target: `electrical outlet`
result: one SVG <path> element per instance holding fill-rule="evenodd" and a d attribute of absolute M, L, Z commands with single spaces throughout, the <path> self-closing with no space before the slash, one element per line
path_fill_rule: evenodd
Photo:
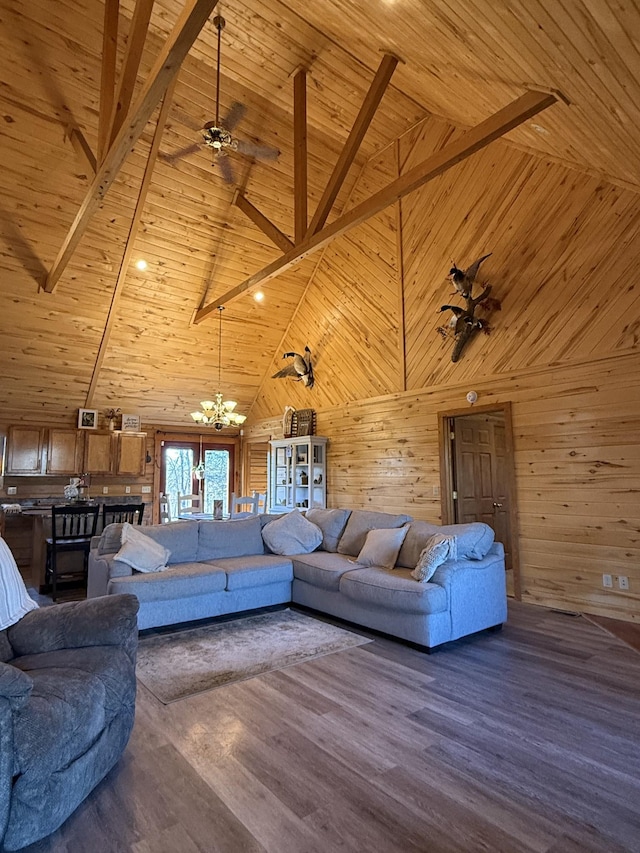
<path fill-rule="evenodd" d="M 141 488 L 141 493 L 144 494 L 150 494 L 151 492 L 151 486 L 145 485 L 144 484 Z"/>
<path fill-rule="evenodd" d="M 104 495 L 108 495 L 109 491 L 109 490 L 108 486 L 103 486 L 102 489 L 102 494 Z"/>
<path fill-rule="evenodd" d="M 131 487 L 129 486 L 125 486 L 125 494 L 130 494 L 131 492 Z"/>
<path fill-rule="evenodd" d="M 613 588 L 613 578 L 611 574 L 602 574 L 602 584 L 604 588 Z"/>
<path fill-rule="evenodd" d="M 618 576 L 618 589 L 628 591 L 629 589 L 629 578 L 626 576 Z"/>
<path fill-rule="evenodd" d="M 17 495 L 17 487 L 13 486 L 14 487 L 8 487 L 7 489 L 7 493 L 9 496 L 13 496 Z"/>

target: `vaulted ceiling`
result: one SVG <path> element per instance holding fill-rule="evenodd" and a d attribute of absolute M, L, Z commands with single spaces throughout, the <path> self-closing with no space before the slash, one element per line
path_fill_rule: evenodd
<path fill-rule="evenodd" d="M 100 0 L 0 0 L 0 360 L 0 403 L 3 419 L 68 420 L 78 407 L 118 407 L 141 414 L 145 423 L 188 424 L 188 413 L 217 390 L 217 318 L 193 325 L 193 314 L 278 257 L 281 252 L 233 203 L 235 187 L 224 182 L 205 148 L 174 162 L 166 157 L 200 139 L 199 128 L 215 114 L 215 27 L 207 22 L 179 71 L 140 223 L 116 303 L 112 300 L 157 118 L 155 112 L 104 199 L 52 293 L 39 290 L 90 187 L 91 172 L 76 146 L 79 130 L 94 153 L 98 146 L 104 6 Z M 595 0 L 514 0 L 508 3 L 474 0 L 317 0 L 305 4 L 272 0 L 225 0 L 214 10 L 223 16 L 221 97 L 223 114 L 235 100 L 248 107 L 237 135 L 279 148 L 277 162 L 261 162 L 232 154 L 237 186 L 288 237 L 294 236 L 293 76 L 300 67 L 307 70 L 308 176 L 309 210 L 313 213 L 385 51 L 401 59 L 335 203 L 329 223 L 363 195 L 354 189 L 364 166 L 374 158 L 383 184 L 397 176 L 395 138 L 414 135 L 417 124 L 433 114 L 462 129 L 477 124 L 530 89 L 562 93 L 556 104 L 508 134 L 503 143 L 636 191 L 640 190 L 640 10 L 633 5 Z M 287 329 L 319 262 L 316 254 L 266 284 L 261 304 L 246 295 L 226 307 L 223 323 L 223 393 L 238 400 L 238 411 L 248 411 L 277 353 L 287 346 Z M 182 0 L 155 0 L 138 75 L 139 93 L 183 8 Z M 120 0 L 119 55 L 122 59 L 136 0 Z M 132 263 L 141 257 L 149 263 L 142 273 Z"/>

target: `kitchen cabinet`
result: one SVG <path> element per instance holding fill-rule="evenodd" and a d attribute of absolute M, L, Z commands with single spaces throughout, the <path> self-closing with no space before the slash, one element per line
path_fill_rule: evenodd
<path fill-rule="evenodd" d="M 42 458 L 44 429 L 40 427 L 26 426 L 10 426 L 8 431 L 7 454 L 5 474 L 10 475 L 37 475 L 42 473 Z"/>
<path fill-rule="evenodd" d="M 327 438 L 319 436 L 305 436 L 271 441 L 270 466 L 270 487 L 269 492 L 270 512 L 288 512 L 297 507 L 301 509 L 326 507 L 326 466 Z"/>
<path fill-rule="evenodd" d="M 114 431 L 108 431 L 86 430 L 85 442 L 83 472 L 94 474 L 110 474 L 114 473 Z"/>
<path fill-rule="evenodd" d="M 83 469 L 84 431 L 75 429 L 50 428 L 48 432 L 46 473 L 53 475 L 79 475 Z"/>
<path fill-rule="evenodd" d="M 116 436 L 115 461 L 115 474 L 122 475 L 142 476 L 145 474 L 146 442 L 146 433 L 140 433 L 118 432 Z"/>

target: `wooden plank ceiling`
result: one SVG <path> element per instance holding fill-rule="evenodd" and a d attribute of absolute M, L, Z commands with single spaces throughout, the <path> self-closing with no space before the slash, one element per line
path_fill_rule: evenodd
<path fill-rule="evenodd" d="M 273 0 L 227 0 L 216 9 L 227 21 L 222 37 L 221 114 L 236 100 L 248 107 L 236 134 L 280 149 L 278 162 L 257 162 L 233 154 L 236 185 L 290 239 L 294 228 L 293 77 L 299 67 L 307 69 L 308 171 L 309 215 L 313 215 L 385 50 L 402 58 L 327 221 L 398 176 L 395 140 L 432 113 L 459 128 L 475 125 L 521 95 L 526 89 L 559 90 L 567 99 L 508 134 L 508 144 L 636 191 L 640 188 L 640 56 L 636 35 L 640 30 L 640 12 L 634 5 L 594 0 L 559 0 L 553 4 L 523 0 L 498 5 L 487 0 L 396 0 L 325 0 L 303 4 Z M 99 0 L 0 0 L 0 158 L 0 403 L 3 419 L 69 421 L 86 401 L 157 117 L 157 109 L 106 197 L 52 294 L 38 291 L 67 234 L 92 180 L 86 160 L 77 153 L 78 130 L 97 152 L 104 4 Z M 147 271 L 128 269 L 90 407 L 116 406 L 141 414 L 146 423 L 188 425 L 188 413 L 217 390 L 217 324 L 214 317 L 194 327 L 193 313 L 278 257 L 280 251 L 233 203 L 235 187 L 224 182 L 205 148 L 174 163 L 163 158 L 200 139 L 199 128 L 215 115 L 215 28 L 206 24 L 180 72 L 131 257 L 148 261 Z M 387 266 L 395 275 L 397 260 L 386 225 L 396 226 L 392 208 L 360 228 L 382 234 L 375 259 L 350 255 L 347 242 L 325 258 L 312 257 L 266 285 L 262 304 L 244 296 L 224 311 L 222 392 L 247 413 L 287 338 L 287 328 L 311 279 L 322 285 L 327 316 L 332 312 L 331 287 L 351 264 L 360 264 L 371 282 L 372 302 Z M 182 0 L 155 0 L 138 76 L 138 93 L 183 7 Z M 386 392 L 403 365 L 392 362 L 372 366 L 366 383 L 344 389 L 344 400 Z M 370 333 L 379 337 L 403 335 L 399 294 L 382 289 L 377 306 L 387 319 Z M 119 55 L 120 61 L 136 2 L 121 0 Z M 427 366 L 409 380 L 413 388 L 436 377 Z M 311 327 L 320 321 L 303 307 L 299 319 Z M 355 185 L 367 161 L 371 177 Z M 358 321 L 358 305 L 340 307 Z M 415 141 L 419 127 L 403 138 Z M 350 385 L 346 370 L 338 381 Z M 406 317 L 411 348 L 411 317 Z"/>

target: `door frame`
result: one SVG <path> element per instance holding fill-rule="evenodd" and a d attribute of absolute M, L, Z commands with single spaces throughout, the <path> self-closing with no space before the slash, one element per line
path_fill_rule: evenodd
<path fill-rule="evenodd" d="M 515 600 L 521 600 L 522 596 L 519 550 L 518 515 L 516 500 L 516 482 L 514 458 L 514 448 L 511 401 L 500 403 L 468 407 L 438 412 L 438 433 L 440 465 L 441 511 L 443 524 L 455 524 L 455 509 L 453 496 L 454 486 L 454 469 L 452 447 L 450 438 L 452 422 L 455 418 L 481 413 L 501 412 L 504 418 L 506 455 L 510 462 L 506 474 L 509 493 L 509 518 L 512 553 L 513 591 Z"/>

